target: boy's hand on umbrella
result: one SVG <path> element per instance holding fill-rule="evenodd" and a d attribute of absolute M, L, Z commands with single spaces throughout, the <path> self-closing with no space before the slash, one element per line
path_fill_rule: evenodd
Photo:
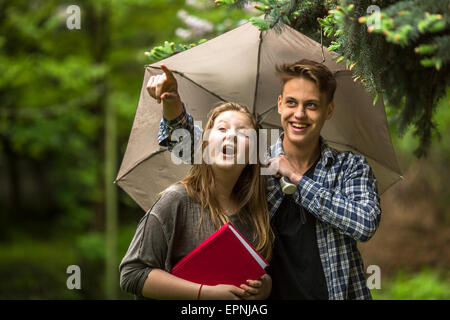
<path fill-rule="evenodd" d="M 159 103 L 163 102 L 164 117 L 169 120 L 176 118 L 182 111 L 181 99 L 178 93 L 178 88 L 177 81 L 170 69 L 169 69 L 164 65 L 160 66 L 164 73 L 163 74 L 150 77 L 146 87 L 149 94 Z"/>
<path fill-rule="evenodd" d="M 247 285 L 243 284 L 240 287 L 246 291 L 247 296 L 242 298 L 246 300 L 263 300 L 268 298 L 270 294 L 272 287 L 272 282 L 271 278 L 268 274 L 264 274 L 259 280 L 247 280 Z"/>
<path fill-rule="evenodd" d="M 302 177 L 302 175 L 296 171 L 296 170 L 289 161 L 287 157 L 284 155 L 280 155 L 280 156 L 276 158 L 270 159 L 269 164 L 277 168 L 277 173 L 273 174 L 276 178 L 280 178 L 283 176 L 289 178 L 290 182 L 294 184 L 298 184 Z"/>

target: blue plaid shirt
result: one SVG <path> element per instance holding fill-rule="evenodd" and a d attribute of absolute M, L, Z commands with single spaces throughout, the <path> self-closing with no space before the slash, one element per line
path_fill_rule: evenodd
<path fill-rule="evenodd" d="M 321 137 L 321 156 L 316 166 L 313 179 L 303 176 L 297 186 L 297 190 L 293 195 L 294 201 L 316 217 L 316 229 L 317 243 L 328 290 L 329 299 L 333 300 L 352 299 L 371 299 L 371 295 L 366 283 L 363 262 L 357 247 L 357 241 L 367 241 L 373 236 L 380 222 L 381 212 L 376 180 L 369 165 L 363 156 L 349 151 L 339 151 L 328 146 Z M 167 147 L 170 152 L 179 141 L 171 141 L 170 137 L 173 130 L 183 128 L 194 134 L 194 139 L 201 137 L 202 129 L 194 125 L 193 117 L 184 109 L 183 113 L 176 119 L 169 121 L 162 118 L 158 135 L 159 145 Z M 278 179 L 269 175 L 267 186 L 267 197 L 270 215 L 273 216 L 281 204 L 285 195 L 282 191 Z M 283 133 L 270 149 L 270 157 L 274 158 L 284 154 L 282 145 Z"/>

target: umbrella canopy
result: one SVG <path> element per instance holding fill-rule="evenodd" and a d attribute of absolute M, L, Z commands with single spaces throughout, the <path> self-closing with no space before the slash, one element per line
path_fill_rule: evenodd
<path fill-rule="evenodd" d="M 162 73 L 159 65 L 164 63 L 174 74 L 177 80 L 180 96 L 195 120 L 206 124 L 207 112 L 219 101 L 233 101 L 246 104 L 261 120 L 263 127 L 272 128 L 281 128 L 280 117 L 276 110 L 277 98 L 281 91 L 281 85 L 275 74 L 276 64 L 291 63 L 304 58 L 324 63 L 336 75 L 337 87 L 334 98 L 335 106 L 333 117 L 326 122 L 322 130 L 322 136 L 329 145 L 339 150 L 350 150 L 364 155 L 372 167 L 377 180 L 380 194 L 401 178 L 401 173 L 391 141 L 388 129 L 384 106 L 381 98 L 375 106 L 372 105 L 373 97 L 369 96 L 360 83 L 353 81 L 351 71 L 345 69 L 345 64 L 335 62 L 336 58 L 318 43 L 293 29 L 283 25 L 281 34 L 271 30 L 261 32 L 249 22 L 239 27 L 193 48 L 146 67 L 140 98 L 128 144 L 116 181 L 144 210 L 148 210 L 154 202 L 159 192 L 183 177 L 189 169 L 191 165 L 172 163 L 170 153 L 158 145 L 157 136 L 163 108 L 147 93 L 146 86 L 150 77 Z"/>

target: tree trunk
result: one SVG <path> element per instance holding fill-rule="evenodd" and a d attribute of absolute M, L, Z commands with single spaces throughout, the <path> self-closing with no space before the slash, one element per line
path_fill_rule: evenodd
<path fill-rule="evenodd" d="M 111 299 L 117 299 L 119 285 L 118 280 L 117 235 L 117 191 L 116 187 L 113 183 L 116 172 L 117 155 L 116 154 L 116 127 L 115 112 L 108 98 L 109 94 L 107 75 L 103 79 L 99 79 L 95 85 L 99 91 L 99 97 L 96 104 L 95 109 L 103 113 L 105 124 L 103 138 L 98 140 L 100 149 L 104 156 L 104 168 L 102 181 L 104 186 L 104 209 L 105 214 L 104 218 L 106 249 L 105 274 L 105 288 L 106 298 Z M 86 19 L 88 31 L 91 35 L 91 45 L 92 55 L 95 63 L 102 64 L 107 63 L 107 59 L 110 48 L 110 9 L 105 5 L 100 8 L 90 7 L 86 7 Z"/>

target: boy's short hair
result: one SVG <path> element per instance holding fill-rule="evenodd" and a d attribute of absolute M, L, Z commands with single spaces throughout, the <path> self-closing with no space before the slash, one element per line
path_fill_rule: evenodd
<path fill-rule="evenodd" d="M 330 103 L 333 99 L 334 94 L 336 87 L 336 81 L 332 72 L 324 64 L 306 59 L 301 60 L 291 64 L 283 64 L 276 67 L 276 72 L 282 83 L 282 87 L 283 89 L 286 82 L 294 78 L 305 78 L 314 82 L 318 87 L 321 93 L 325 93 L 327 98 L 327 103 Z"/>

